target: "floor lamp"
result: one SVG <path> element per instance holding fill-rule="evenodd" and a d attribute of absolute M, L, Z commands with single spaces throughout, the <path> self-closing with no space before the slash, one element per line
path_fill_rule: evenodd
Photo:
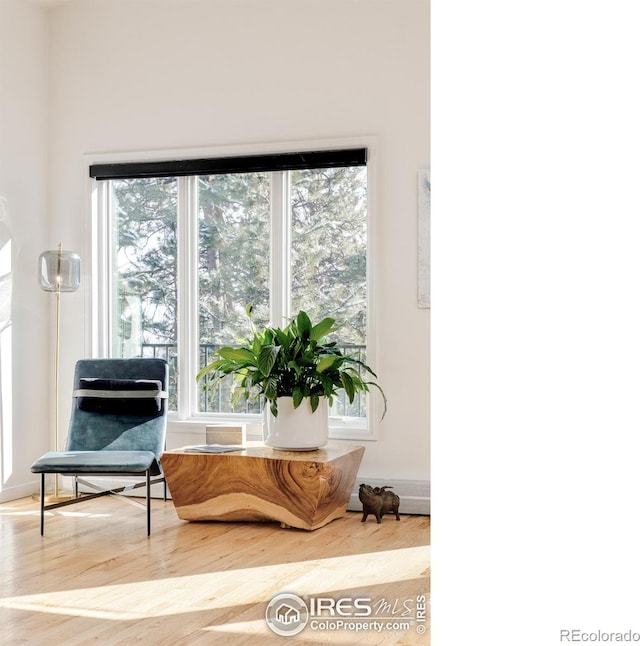
<path fill-rule="evenodd" d="M 63 251 L 61 242 L 56 250 L 43 251 L 39 258 L 39 284 L 44 291 L 56 293 L 56 321 L 54 371 L 55 391 L 55 435 L 54 450 L 58 452 L 59 434 L 59 369 L 60 347 L 60 297 L 62 292 L 72 292 L 78 290 L 80 283 L 80 256 L 70 251 Z M 53 494 L 46 495 L 50 502 L 70 497 L 60 494 L 57 473 L 55 477 Z"/>

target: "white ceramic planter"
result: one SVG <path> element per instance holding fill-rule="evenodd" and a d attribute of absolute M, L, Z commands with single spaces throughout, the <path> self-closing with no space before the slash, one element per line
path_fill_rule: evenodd
<path fill-rule="evenodd" d="M 274 418 L 268 406 L 264 410 L 263 432 L 265 444 L 275 449 L 297 451 L 311 451 L 327 444 L 328 440 L 328 403 L 325 397 L 320 398 L 319 407 L 313 413 L 308 400 L 304 399 L 297 409 L 293 409 L 293 401 L 291 397 L 280 397 L 278 401 L 278 416 Z"/>

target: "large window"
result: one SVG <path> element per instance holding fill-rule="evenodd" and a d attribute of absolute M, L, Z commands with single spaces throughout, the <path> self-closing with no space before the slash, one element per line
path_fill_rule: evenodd
<path fill-rule="evenodd" d="M 246 337 L 250 331 L 244 308 L 252 302 L 254 323 L 283 325 L 301 308 L 314 319 L 331 316 L 342 325 L 334 340 L 367 361 L 368 283 L 367 276 L 368 212 L 366 150 L 326 153 L 297 155 L 292 164 L 290 155 L 203 161 L 185 170 L 185 163 L 93 165 L 90 172 L 97 180 L 97 261 L 103 264 L 97 302 L 99 353 L 115 357 L 157 356 L 167 359 L 170 367 L 170 407 L 180 419 L 208 416 L 254 415 L 260 413 L 259 405 L 248 404 L 240 409 L 231 408 L 229 388 L 215 391 L 195 382 L 196 371 L 211 360 L 216 349 Z M 335 403 L 331 414 L 335 421 L 361 427 L 366 424 L 367 402 L 364 396 L 350 404 L 345 397 Z"/>

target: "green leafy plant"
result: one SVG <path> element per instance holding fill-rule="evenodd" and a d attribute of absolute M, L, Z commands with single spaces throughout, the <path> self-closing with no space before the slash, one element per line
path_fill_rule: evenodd
<path fill-rule="evenodd" d="M 336 330 L 335 319 L 325 318 L 314 326 L 306 312 L 300 311 L 284 328 L 268 327 L 260 331 L 256 329 L 251 318 L 252 306 L 246 308 L 253 336 L 238 347 L 222 347 L 215 353 L 219 358 L 202 368 L 196 377 L 198 381 L 210 374 L 212 388 L 217 388 L 222 380 L 232 376 L 235 382 L 231 401 L 234 406 L 242 399 L 253 401 L 263 398 L 267 401 L 273 415 L 277 417 L 277 398 L 285 396 L 292 396 L 294 408 L 298 408 L 304 399 L 308 399 L 312 410 L 316 411 L 321 397 L 326 397 L 330 406 L 339 390 L 344 390 L 351 404 L 358 392 L 369 391 L 372 386 L 380 391 L 384 402 L 383 419 L 387 409 L 387 400 L 382 388 L 374 381 L 368 380 L 361 375 L 362 370 L 377 379 L 377 375 L 363 362 L 343 352 L 336 347 L 336 342 L 327 340 L 327 336 Z"/>

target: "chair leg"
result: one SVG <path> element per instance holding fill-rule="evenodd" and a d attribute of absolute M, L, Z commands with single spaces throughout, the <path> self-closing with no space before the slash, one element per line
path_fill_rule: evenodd
<path fill-rule="evenodd" d="M 45 495 L 45 474 L 41 472 L 40 497 L 40 532 L 42 537 L 44 534 L 44 517 Z"/>
<path fill-rule="evenodd" d="M 164 495 L 164 501 L 166 504 L 167 500 L 167 486 L 166 479 L 163 479 Z"/>
<path fill-rule="evenodd" d="M 146 491 L 147 513 L 147 536 L 150 536 L 150 524 L 151 520 L 150 509 L 150 502 L 151 498 L 150 493 L 150 471 L 151 470 L 147 469 L 146 474 Z"/>

